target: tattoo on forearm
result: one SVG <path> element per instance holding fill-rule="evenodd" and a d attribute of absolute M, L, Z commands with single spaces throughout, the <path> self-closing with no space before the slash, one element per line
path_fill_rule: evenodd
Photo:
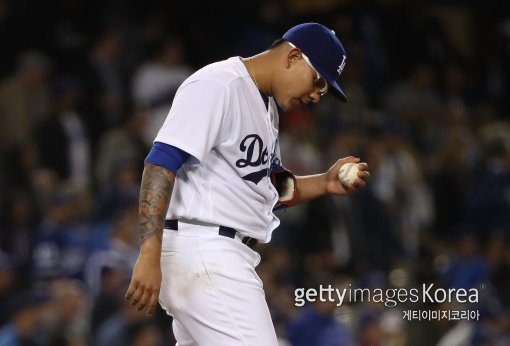
<path fill-rule="evenodd" d="M 163 225 L 171 194 L 173 189 L 174 181 L 167 170 L 159 166 L 147 165 L 144 170 L 141 185 L 139 207 L 140 237 L 141 243 L 155 236 L 161 240 L 163 232 Z"/>

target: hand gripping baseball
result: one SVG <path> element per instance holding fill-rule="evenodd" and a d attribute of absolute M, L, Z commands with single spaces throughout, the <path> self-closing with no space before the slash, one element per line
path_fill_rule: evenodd
<path fill-rule="evenodd" d="M 349 156 L 338 160 L 326 173 L 327 187 L 327 192 L 336 195 L 344 195 L 349 194 L 365 186 L 366 182 L 369 178 L 370 174 L 368 171 L 368 166 L 366 163 L 360 162 L 360 159 L 352 156 Z M 355 164 L 354 166 L 349 164 Z"/>

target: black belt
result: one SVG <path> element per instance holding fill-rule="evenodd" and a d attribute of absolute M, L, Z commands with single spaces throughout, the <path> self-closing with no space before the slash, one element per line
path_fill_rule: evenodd
<path fill-rule="evenodd" d="M 219 226 L 219 235 L 227 237 L 234 239 L 237 232 L 235 229 L 229 227 L 223 226 Z M 249 248 L 254 249 L 258 242 L 258 240 L 254 238 L 250 237 L 243 237 L 242 239 L 242 243 L 248 246 Z M 174 219 L 170 220 L 165 220 L 164 227 L 166 229 L 168 229 L 178 231 L 178 220 Z"/>

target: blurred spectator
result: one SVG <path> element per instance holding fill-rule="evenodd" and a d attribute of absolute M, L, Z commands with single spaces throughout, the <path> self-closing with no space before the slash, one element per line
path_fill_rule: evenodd
<path fill-rule="evenodd" d="M 38 143 L 41 159 L 41 165 L 56 172 L 61 180 L 77 187 L 87 187 L 90 182 L 91 158 L 89 138 L 84 123 L 80 117 L 77 107 L 81 96 L 81 82 L 72 76 L 59 76 L 54 81 L 52 86 L 53 98 L 53 109 L 51 115 L 41 123 L 37 135 Z"/>
<path fill-rule="evenodd" d="M 283 132 L 279 138 L 281 151 L 287 153 L 284 160 L 285 167 L 297 175 L 312 171 L 317 171 L 321 169 L 320 156 L 317 149 L 315 141 L 315 134 L 313 130 L 314 124 L 311 113 L 305 109 L 285 112 L 281 118 L 281 125 Z"/>
<path fill-rule="evenodd" d="M 64 345 L 74 346 L 85 345 L 89 333 L 86 317 L 88 312 L 86 308 L 86 293 L 82 284 L 78 281 L 64 279 L 60 279 L 51 283 L 51 288 L 53 300 L 51 316 L 48 316 L 49 322 L 48 330 L 49 330 L 48 345 L 54 345 L 59 342 L 64 342 Z"/>
<path fill-rule="evenodd" d="M 486 19 L 487 21 L 487 31 L 483 41 L 484 48 L 489 53 L 485 55 L 483 71 L 483 82 L 486 96 L 493 104 L 497 105 L 500 112 L 507 116 L 510 112 L 510 108 L 508 103 L 510 83 L 510 69 L 507 63 L 510 57 L 510 51 L 509 47 L 510 39 L 510 11 L 506 2 L 498 2 L 498 4 Z"/>
<path fill-rule="evenodd" d="M 358 323 L 359 346 L 382 346 L 384 339 L 384 334 L 381 327 L 379 314 L 372 312 L 366 312 L 360 316 Z"/>
<path fill-rule="evenodd" d="M 109 183 L 97 195 L 97 201 L 95 215 L 98 223 L 104 222 L 108 222 L 115 218 L 119 212 L 123 212 L 126 208 L 132 206 L 133 203 L 138 203 L 138 199 L 140 187 L 139 184 L 143 170 L 143 158 L 142 161 L 109 159 L 116 162 L 111 167 L 111 175 L 109 178 Z"/>
<path fill-rule="evenodd" d="M 430 65 L 422 64 L 413 68 L 408 77 L 403 81 L 396 84 L 390 88 L 385 98 L 385 107 L 388 113 L 399 121 L 406 123 L 410 128 L 411 132 L 410 134 L 414 144 L 421 150 L 423 146 L 423 135 L 431 122 L 432 124 L 441 113 L 442 109 L 442 104 L 436 89 L 436 72 Z"/>
<path fill-rule="evenodd" d="M 357 203 L 350 200 L 342 200 L 334 198 L 326 198 L 319 200 L 311 201 L 303 212 L 305 216 L 303 227 L 294 229 L 300 232 L 294 235 L 297 245 L 296 249 L 298 254 L 296 261 L 300 263 L 307 263 L 306 270 L 312 273 L 334 270 L 349 263 L 357 253 L 353 255 L 353 249 L 356 245 L 356 239 L 352 238 L 349 228 L 355 233 L 360 231 L 357 210 Z M 336 209 L 336 213 L 331 212 Z"/>
<path fill-rule="evenodd" d="M 137 204 L 132 203 L 129 208 L 124 209 L 117 217 L 113 225 L 113 229 L 108 234 L 109 238 L 103 247 L 91 254 L 85 268 L 85 279 L 92 301 L 91 322 L 90 327 L 93 334 L 97 332 L 99 326 L 108 318 L 117 313 L 122 304 L 121 298 L 123 297 L 125 288 L 137 257 L 138 251 L 137 221 L 138 213 Z"/>
<path fill-rule="evenodd" d="M 18 272 L 19 283 L 25 285 L 29 283 L 30 279 L 30 268 L 32 261 L 33 239 L 38 218 L 35 208 L 35 204 L 28 194 L 19 191 L 16 195 L 12 196 L 8 201 L 8 207 L 5 208 L 5 213 L 0 220 L 0 250 L 6 252 L 9 256 L 9 262 Z"/>
<path fill-rule="evenodd" d="M 353 205 L 357 209 L 345 209 L 345 215 L 355 222 L 356 227 L 348 227 L 349 237 L 352 241 L 354 264 L 361 273 L 365 270 L 373 269 L 389 271 L 394 263 L 400 260 L 404 254 L 403 240 L 398 233 L 398 230 L 392 222 L 391 214 L 385 209 L 386 207 L 376 196 L 369 183 L 365 191 L 354 198 L 355 202 Z M 372 159 L 369 154 L 368 163 L 371 164 Z"/>
<path fill-rule="evenodd" d="M 330 346 L 347 346 L 354 345 L 352 337 L 347 328 L 334 319 L 334 314 L 336 304 L 334 303 L 317 301 L 302 310 L 293 322 L 289 323 L 287 330 L 287 338 L 293 346 L 317 345 Z"/>
<path fill-rule="evenodd" d="M 488 300 L 484 305 L 479 307 L 480 317 L 478 321 L 461 321 L 456 323 L 452 328 L 448 330 L 437 344 L 439 346 L 462 346 L 467 345 L 471 346 L 482 345 L 492 345 L 496 346 L 503 345 L 507 345 L 510 340 L 506 334 L 505 336 L 505 331 L 508 327 L 508 323 L 507 318 L 502 311 L 498 303 Z"/>
<path fill-rule="evenodd" d="M 454 346 L 449 343 L 443 345 L 439 344 L 444 338 L 448 331 L 452 330 L 452 326 L 451 322 L 445 319 L 441 320 L 434 320 L 425 322 L 423 321 L 411 321 L 406 323 L 407 345 L 420 346 L 428 346 L 432 345 L 443 346 Z M 464 329 L 459 332 L 464 333 Z M 439 309 L 436 305 L 434 308 Z"/>
<path fill-rule="evenodd" d="M 469 195 L 468 216 L 468 220 L 472 221 L 478 231 L 482 234 L 490 234 L 491 232 L 504 231 L 510 235 L 510 220 L 508 216 L 510 209 L 510 132 L 507 138 L 496 138 L 491 140 L 487 147 L 486 153 L 487 161 L 478 184 L 472 188 L 473 192 Z"/>
<path fill-rule="evenodd" d="M 290 284 L 290 272 L 291 266 L 289 253 L 285 249 L 273 248 L 272 247 L 261 251 L 263 260 L 257 268 L 257 272 L 264 284 L 264 290 L 266 293 L 266 298 L 276 332 L 278 338 L 284 335 L 283 329 L 285 325 L 296 313 L 296 308 L 292 299 L 292 288 Z"/>
<path fill-rule="evenodd" d="M 179 38 L 174 36 L 169 36 L 154 44 L 153 53 L 149 60 L 141 64 L 139 68 L 135 71 L 132 83 L 132 93 L 134 101 L 137 107 L 142 107 L 148 109 L 148 121 L 144 133 L 144 138 L 147 144 L 151 144 L 166 117 L 177 89 L 184 80 L 191 75 L 192 69 L 186 65 L 186 53 L 183 44 Z"/>
<path fill-rule="evenodd" d="M 0 174 L 0 187 L 6 191 L 18 189 L 34 193 L 33 179 L 33 175 L 37 170 L 39 168 L 40 162 L 39 152 L 35 142 L 31 140 L 25 143 L 11 147 L 10 149 L 5 151 L 3 157 L 0 155 L 1 164 L 4 169 Z M 2 197 L 0 196 L 0 202 Z"/>
<path fill-rule="evenodd" d="M 90 321 L 90 332 L 94 335 L 98 330 L 99 326 L 110 317 L 118 312 L 122 305 L 121 296 L 126 285 L 127 277 L 124 269 L 108 263 L 101 268 L 99 288 L 91 287 L 94 289 L 92 299 L 92 307 Z"/>
<path fill-rule="evenodd" d="M 348 328 L 337 320 L 335 314 L 337 307 L 338 300 L 323 299 L 326 301 L 322 301 L 318 297 L 314 302 L 307 305 L 299 311 L 294 320 L 289 323 L 286 329 L 286 336 L 292 346 L 318 345 L 325 346 L 350 346 L 356 344 L 351 333 Z M 330 285 L 334 285 L 335 281 L 320 280 L 321 284 L 312 285 L 318 293 L 323 282 Z"/>
<path fill-rule="evenodd" d="M 510 252 L 507 250 L 510 244 L 509 239 L 509 235 L 500 233 L 493 233 L 489 238 L 485 256 L 489 270 L 490 280 L 491 286 L 499 301 L 505 306 L 510 306 Z"/>
<path fill-rule="evenodd" d="M 470 197 L 470 190 L 474 187 L 475 170 L 479 162 L 479 146 L 474 135 L 468 125 L 468 117 L 461 103 L 450 103 L 446 109 L 444 120 L 435 123 L 427 137 L 428 154 L 424 163 L 433 197 L 435 221 L 435 231 L 442 237 L 448 238 L 454 236 L 454 232 L 462 223 L 465 218 L 469 217 L 466 212 Z"/>
<path fill-rule="evenodd" d="M 85 98 L 83 103 L 86 116 L 85 121 L 86 127 L 90 135 L 91 143 L 93 152 L 95 153 L 97 142 L 104 131 L 109 128 L 118 125 L 125 110 L 126 95 L 125 80 L 126 79 L 121 62 L 121 58 L 123 51 L 123 39 L 120 31 L 113 29 L 98 30 L 100 31 L 93 38 L 86 59 L 78 68 L 77 73 L 84 85 Z"/>
<path fill-rule="evenodd" d="M 162 346 L 164 345 L 162 336 L 160 331 L 157 327 L 155 323 L 151 321 L 142 321 L 138 322 L 131 323 L 127 328 L 127 340 L 129 340 L 128 346 Z"/>
<path fill-rule="evenodd" d="M 481 254 L 479 248 L 479 241 L 475 234 L 466 232 L 460 234 L 456 240 L 455 254 L 450 258 L 443 274 L 442 281 L 447 288 L 463 288 L 467 290 L 471 288 L 478 288 L 480 284 L 487 282 L 489 273 L 485 258 Z"/>
<path fill-rule="evenodd" d="M 47 115 L 49 107 L 49 91 L 47 85 L 47 79 L 50 68 L 48 58 L 39 52 L 33 51 L 28 51 L 20 55 L 16 72 L 11 76 L 4 80 L 0 81 L 0 150 L 4 150 L 15 145 L 21 145 L 31 141 L 34 134 L 34 124 L 42 119 Z"/>
<path fill-rule="evenodd" d="M 44 218 L 41 222 L 34 237 L 34 248 L 32 268 L 33 278 L 44 279 L 57 278 L 61 277 L 68 278 L 82 278 L 85 263 L 89 255 L 90 245 L 90 226 L 83 220 L 78 218 L 79 214 L 77 192 L 60 190 L 53 198 Z"/>
<path fill-rule="evenodd" d="M 370 186 L 376 196 L 384 205 L 402 243 L 409 255 L 414 256 L 417 252 L 419 234 L 432 225 L 433 215 L 433 207 L 431 193 L 425 184 L 425 180 L 415 155 L 412 151 L 412 147 L 405 139 L 405 131 L 398 123 L 388 123 L 383 126 L 380 134 L 381 150 L 377 155 L 377 173 L 373 179 Z"/>
<path fill-rule="evenodd" d="M 467 74 L 466 69 L 461 63 L 452 62 L 446 65 L 443 79 L 442 94 L 446 104 L 453 102 L 460 102 L 462 106 L 468 109 L 472 108 L 476 103 L 477 99 L 474 92 L 472 84 L 472 78 Z"/>
<path fill-rule="evenodd" d="M 509 322 L 508 321 L 508 314 L 504 312 L 499 302 L 492 300 L 488 300 L 480 309 L 480 320 L 476 323 L 470 323 L 473 332 L 469 341 L 473 345 L 506 345 L 510 342 L 510 338 L 508 335 Z"/>
<path fill-rule="evenodd" d="M 42 168 L 38 168 L 30 172 L 30 187 L 33 191 L 34 199 L 35 199 L 38 216 L 36 221 L 39 225 L 43 216 L 47 211 L 53 198 L 59 189 L 63 188 L 62 184 L 55 172 L 51 170 Z"/>
<path fill-rule="evenodd" d="M 391 344 L 395 346 L 401 346 L 408 345 L 408 339 L 405 328 L 405 322 L 402 318 L 402 311 L 394 309 L 390 309 L 383 312 L 380 321 L 380 326 L 383 333 L 383 339 L 386 343 Z"/>
<path fill-rule="evenodd" d="M 142 321 L 147 321 L 147 316 L 142 312 L 138 311 L 132 307 L 130 303 L 123 299 L 122 300 L 122 304 L 118 312 L 117 312 L 104 321 L 99 327 L 93 337 L 92 344 L 96 346 L 121 346 L 130 345 L 130 339 L 128 338 L 135 336 L 131 333 L 134 331 L 132 326 L 137 323 L 142 323 Z M 150 333 L 157 333 L 152 327 Z M 140 340 L 135 340 L 131 339 L 131 341 L 135 341 L 140 342 Z M 153 338 L 151 336 L 148 341 Z"/>
<path fill-rule="evenodd" d="M 135 108 L 125 118 L 122 126 L 116 127 L 105 132 L 101 138 L 98 145 L 98 152 L 95 165 L 95 173 L 99 187 L 99 191 L 103 192 L 112 186 L 119 183 L 118 179 L 121 172 L 122 163 L 133 163 L 134 166 L 139 165 L 142 171 L 143 162 L 150 148 L 145 142 L 143 136 L 147 122 L 148 112 L 147 108 Z"/>
<path fill-rule="evenodd" d="M 473 332 L 472 327 L 469 322 L 461 321 L 454 326 L 449 330 L 441 338 L 437 344 L 437 346 L 454 346 L 473 345 L 470 341 L 472 337 Z M 479 344 L 474 344 L 475 345 Z"/>
<path fill-rule="evenodd" d="M 46 322 L 46 318 L 52 303 L 51 297 L 40 289 L 35 289 L 32 291 L 20 292 L 11 297 L 9 310 L 11 316 L 8 323 L 0 329 L 0 345 L 4 346 L 20 346 L 29 345 L 31 346 L 44 345 L 45 339 L 48 336 L 39 332 L 39 328 Z"/>
<path fill-rule="evenodd" d="M 128 205 L 115 216 L 115 219 L 110 229 L 99 228 L 98 232 L 104 232 L 104 234 L 94 235 L 94 239 L 93 243 L 95 251 L 90 258 L 86 265 L 86 281 L 92 293 L 95 294 L 100 290 L 104 267 L 121 271 L 128 276 L 137 258 L 139 241 L 137 233 L 138 227 L 138 205 L 132 201 Z"/>

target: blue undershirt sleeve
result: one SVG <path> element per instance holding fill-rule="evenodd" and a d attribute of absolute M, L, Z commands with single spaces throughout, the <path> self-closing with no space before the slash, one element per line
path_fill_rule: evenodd
<path fill-rule="evenodd" d="M 176 147 L 163 143 L 159 142 L 155 142 L 151 150 L 144 161 L 152 164 L 163 167 L 175 174 L 182 165 L 191 155 L 184 151 Z"/>

